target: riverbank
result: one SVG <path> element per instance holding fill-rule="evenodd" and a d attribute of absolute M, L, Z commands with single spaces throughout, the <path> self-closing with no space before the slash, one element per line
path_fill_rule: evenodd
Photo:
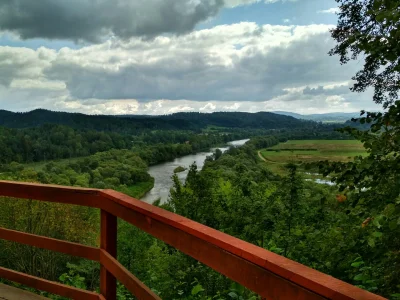
<path fill-rule="evenodd" d="M 155 181 L 153 177 L 151 181 L 143 182 L 138 183 L 132 186 L 125 187 L 119 190 L 121 192 L 135 198 L 139 199 L 145 196 L 147 193 L 153 189 Z"/>
<path fill-rule="evenodd" d="M 207 156 L 212 155 L 215 150 L 219 149 L 223 152 L 229 149 L 230 146 L 238 147 L 244 145 L 249 139 L 239 140 L 231 141 L 224 145 L 224 147 L 213 148 L 209 148 L 207 152 L 201 152 L 180 157 L 175 158 L 174 160 L 155 165 L 149 167 L 148 172 L 155 180 L 154 187 L 140 199 L 143 201 L 151 204 L 159 198 L 161 203 L 166 202 L 169 196 L 170 190 L 173 185 L 172 176 L 176 174 L 181 182 L 184 182 L 187 176 L 191 164 L 196 163 L 198 170 L 202 169 Z M 175 174 L 174 170 L 179 167 L 187 168 L 183 171 Z"/>

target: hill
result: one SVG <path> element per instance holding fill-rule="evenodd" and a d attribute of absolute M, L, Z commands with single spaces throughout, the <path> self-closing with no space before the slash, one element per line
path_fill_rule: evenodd
<path fill-rule="evenodd" d="M 235 128 L 255 128 L 274 129 L 292 127 L 303 127 L 312 123 L 309 122 L 299 121 L 299 120 L 290 116 L 286 116 L 268 112 L 249 113 L 241 112 L 219 112 L 209 113 L 187 112 L 183 112 L 159 117 L 164 120 L 185 120 L 197 124 L 202 127 L 211 126 Z"/>
<path fill-rule="evenodd" d="M 358 112 L 347 113 L 337 112 L 333 113 L 317 114 L 310 114 L 306 115 L 289 112 L 281 111 L 276 111 L 273 113 L 289 116 L 291 116 L 297 119 L 311 120 L 316 122 L 333 123 L 344 123 L 349 120 L 353 118 L 359 117 L 360 113 Z"/>
<path fill-rule="evenodd" d="M 80 129 L 89 129 L 101 131 L 110 131 L 124 133 L 131 133 L 146 130 L 199 130 L 211 126 L 231 128 L 257 128 L 264 129 L 301 128 L 309 126 L 314 123 L 305 121 L 288 116 L 265 112 L 255 113 L 229 112 L 218 112 L 209 114 L 203 113 L 178 113 L 170 115 L 158 116 L 117 116 L 95 115 L 88 115 L 77 113 L 57 112 L 39 109 L 25 113 L 16 113 L 4 110 L 0 110 L 0 126 L 15 128 L 27 128 L 40 126 L 46 124 L 58 124 Z"/>

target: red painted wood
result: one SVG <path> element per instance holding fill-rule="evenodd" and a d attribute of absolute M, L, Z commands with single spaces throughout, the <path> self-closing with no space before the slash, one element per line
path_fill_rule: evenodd
<path fill-rule="evenodd" d="M 106 300 L 103 295 L 100 294 L 98 298 L 100 300 Z"/>
<path fill-rule="evenodd" d="M 309 299 L 380 300 L 384 298 L 360 289 L 300 264 L 256 246 L 190 220 L 111 190 L 102 191 L 93 189 L 87 189 L 20 183 L 0 181 L 0 195 L 88 206 L 102 209 L 102 222 L 101 229 L 102 233 L 101 248 L 109 253 L 112 257 L 116 257 L 116 219 L 113 215 L 121 218 L 162 240 L 249 288 L 270 300 L 279 299 Z M 110 273 L 102 266 L 101 273 L 101 294 L 108 300 L 115 300 L 115 280 Z"/>
<path fill-rule="evenodd" d="M 114 202 L 102 202 L 107 206 L 107 210 L 191 256 L 260 294 L 270 299 L 303 299 L 301 298 L 282 298 L 275 294 L 273 295 L 261 294 L 259 290 L 269 294 L 268 290 L 273 289 L 272 285 L 266 287 L 264 282 L 258 281 L 256 276 L 249 280 L 248 276 L 255 276 L 256 272 L 252 273 L 242 273 L 241 268 L 233 268 L 228 275 L 229 266 L 218 262 L 225 256 L 221 252 L 229 253 L 239 258 L 237 262 L 241 264 L 250 263 L 289 282 L 329 299 L 352 300 L 383 300 L 384 298 L 361 289 L 276 254 L 193 221 L 130 197 L 121 193 L 111 190 L 103 190 L 102 194 Z M 196 241 L 196 248 L 190 245 Z M 217 254 L 209 255 L 212 251 Z"/>
<path fill-rule="evenodd" d="M 101 238 L 100 247 L 103 251 L 107 252 L 110 256 L 115 258 L 117 254 L 117 218 L 113 215 L 107 212 L 108 211 L 101 210 Z M 108 300 L 116 300 L 116 278 L 108 270 L 102 263 L 100 271 L 100 293 Z"/>
<path fill-rule="evenodd" d="M 15 282 L 40 290 L 48 292 L 54 294 L 72 299 L 98 300 L 99 295 L 96 293 L 79 289 L 62 284 L 55 282 L 42 279 L 29 275 L 0 267 L 0 278 L 4 278 L 9 280 Z"/>
<path fill-rule="evenodd" d="M 267 270 L 196 237 L 189 234 L 181 230 L 148 217 L 140 213 L 125 208 L 120 204 L 109 202 L 106 209 L 119 217 L 136 226 L 146 232 L 178 249 L 184 253 L 211 267 L 218 272 L 234 280 L 252 290 L 260 295 L 264 298 L 271 300 L 277 299 L 304 300 L 320 300 L 325 298 L 319 295 L 313 293 L 289 281 L 278 276 Z"/>
<path fill-rule="evenodd" d="M 105 266 L 108 271 L 114 275 L 116 279 L 122 283 L 137 299 L 142 300 L 162 300 L 146 286 L 137 278 L 133 275 L 125 268 L 114 258 L 109 254 L 103 250 L 101 250 L 100 257 L 100 261 L 103 266 Z"/>
<path fill-rule="evenodd" d="M 80 188 L 52 185 L 48 185 L 32 183 L 27 183 L 7 181 L 0 180 L 0 196 L 5 196 L 24 199 L 29 199 L 61 203 L 78 205 L 99 208 L 100 200 L 100 190 L 92 189 Z"/>
<path fill-rule="evenodd" d="M 101 204 L 100 190 L 93 189 L 69 187 L 53 185 L 47 185 L 32 183 L 28 183 L 5 181 L 0 181 L 0 196 L 5 196 L 18 198 L 40 200 L 44 201 L 61 203 L 78 205 L 99 208 L 100 202 Z"/>
<path fill-rule="evenodd" d="M 36 247 L 54 251 L 64 253 L 69 255 L 76 256 L 84 258 L 95 261 L 100 261 L 100 249 L 75 243 L 60 240 L 26 233 L 21 232 L 4 228 L 0 228 L 0 239 L 8 240 L 11 241 Z"/>

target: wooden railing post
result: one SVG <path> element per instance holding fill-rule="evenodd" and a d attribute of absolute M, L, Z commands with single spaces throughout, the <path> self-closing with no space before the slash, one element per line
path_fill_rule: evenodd
<path fill-rule="evenodd" d="M 112 257 L 116 258 L 117 252 L 117 217 L 101 209 L 101 235 L 100 248 L 104 250 L 109 253 Z M 103 265 L 101 265 L 100 274 L 100 293 L 108 300 L 116 300 L 116 278 L 109 272 L 106 269 Z"/>

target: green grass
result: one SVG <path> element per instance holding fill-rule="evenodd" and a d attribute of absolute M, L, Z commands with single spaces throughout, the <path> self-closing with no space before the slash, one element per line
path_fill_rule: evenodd
<path fill-rule="evenodd" d="M 356 156 L 366 155 L 366 152 L 363 146 L 359 141 L 353 140 L 293 140 L 282 143 L 268 149 L 277 151 L 268 151 L 265 149 L 260 151 L 262 156 L 266 159 L 267 163 L 272 171 L 279 174 L 285 174 L 286 172 L 284 166 L 288 163 L 294 163 L 299 164 L 316 162 L 325 160 L 345 162 L 350 161 Z"/>
<path fill-rule="evenodd" d="M 136 184 L 133 186 L 129 186 L 121 189 L 120 191 L 132 197 L 139 199 L 141 198 L 154 187 L 154 178 L 153 180 L 145 182 L 140 182 Z"/>

